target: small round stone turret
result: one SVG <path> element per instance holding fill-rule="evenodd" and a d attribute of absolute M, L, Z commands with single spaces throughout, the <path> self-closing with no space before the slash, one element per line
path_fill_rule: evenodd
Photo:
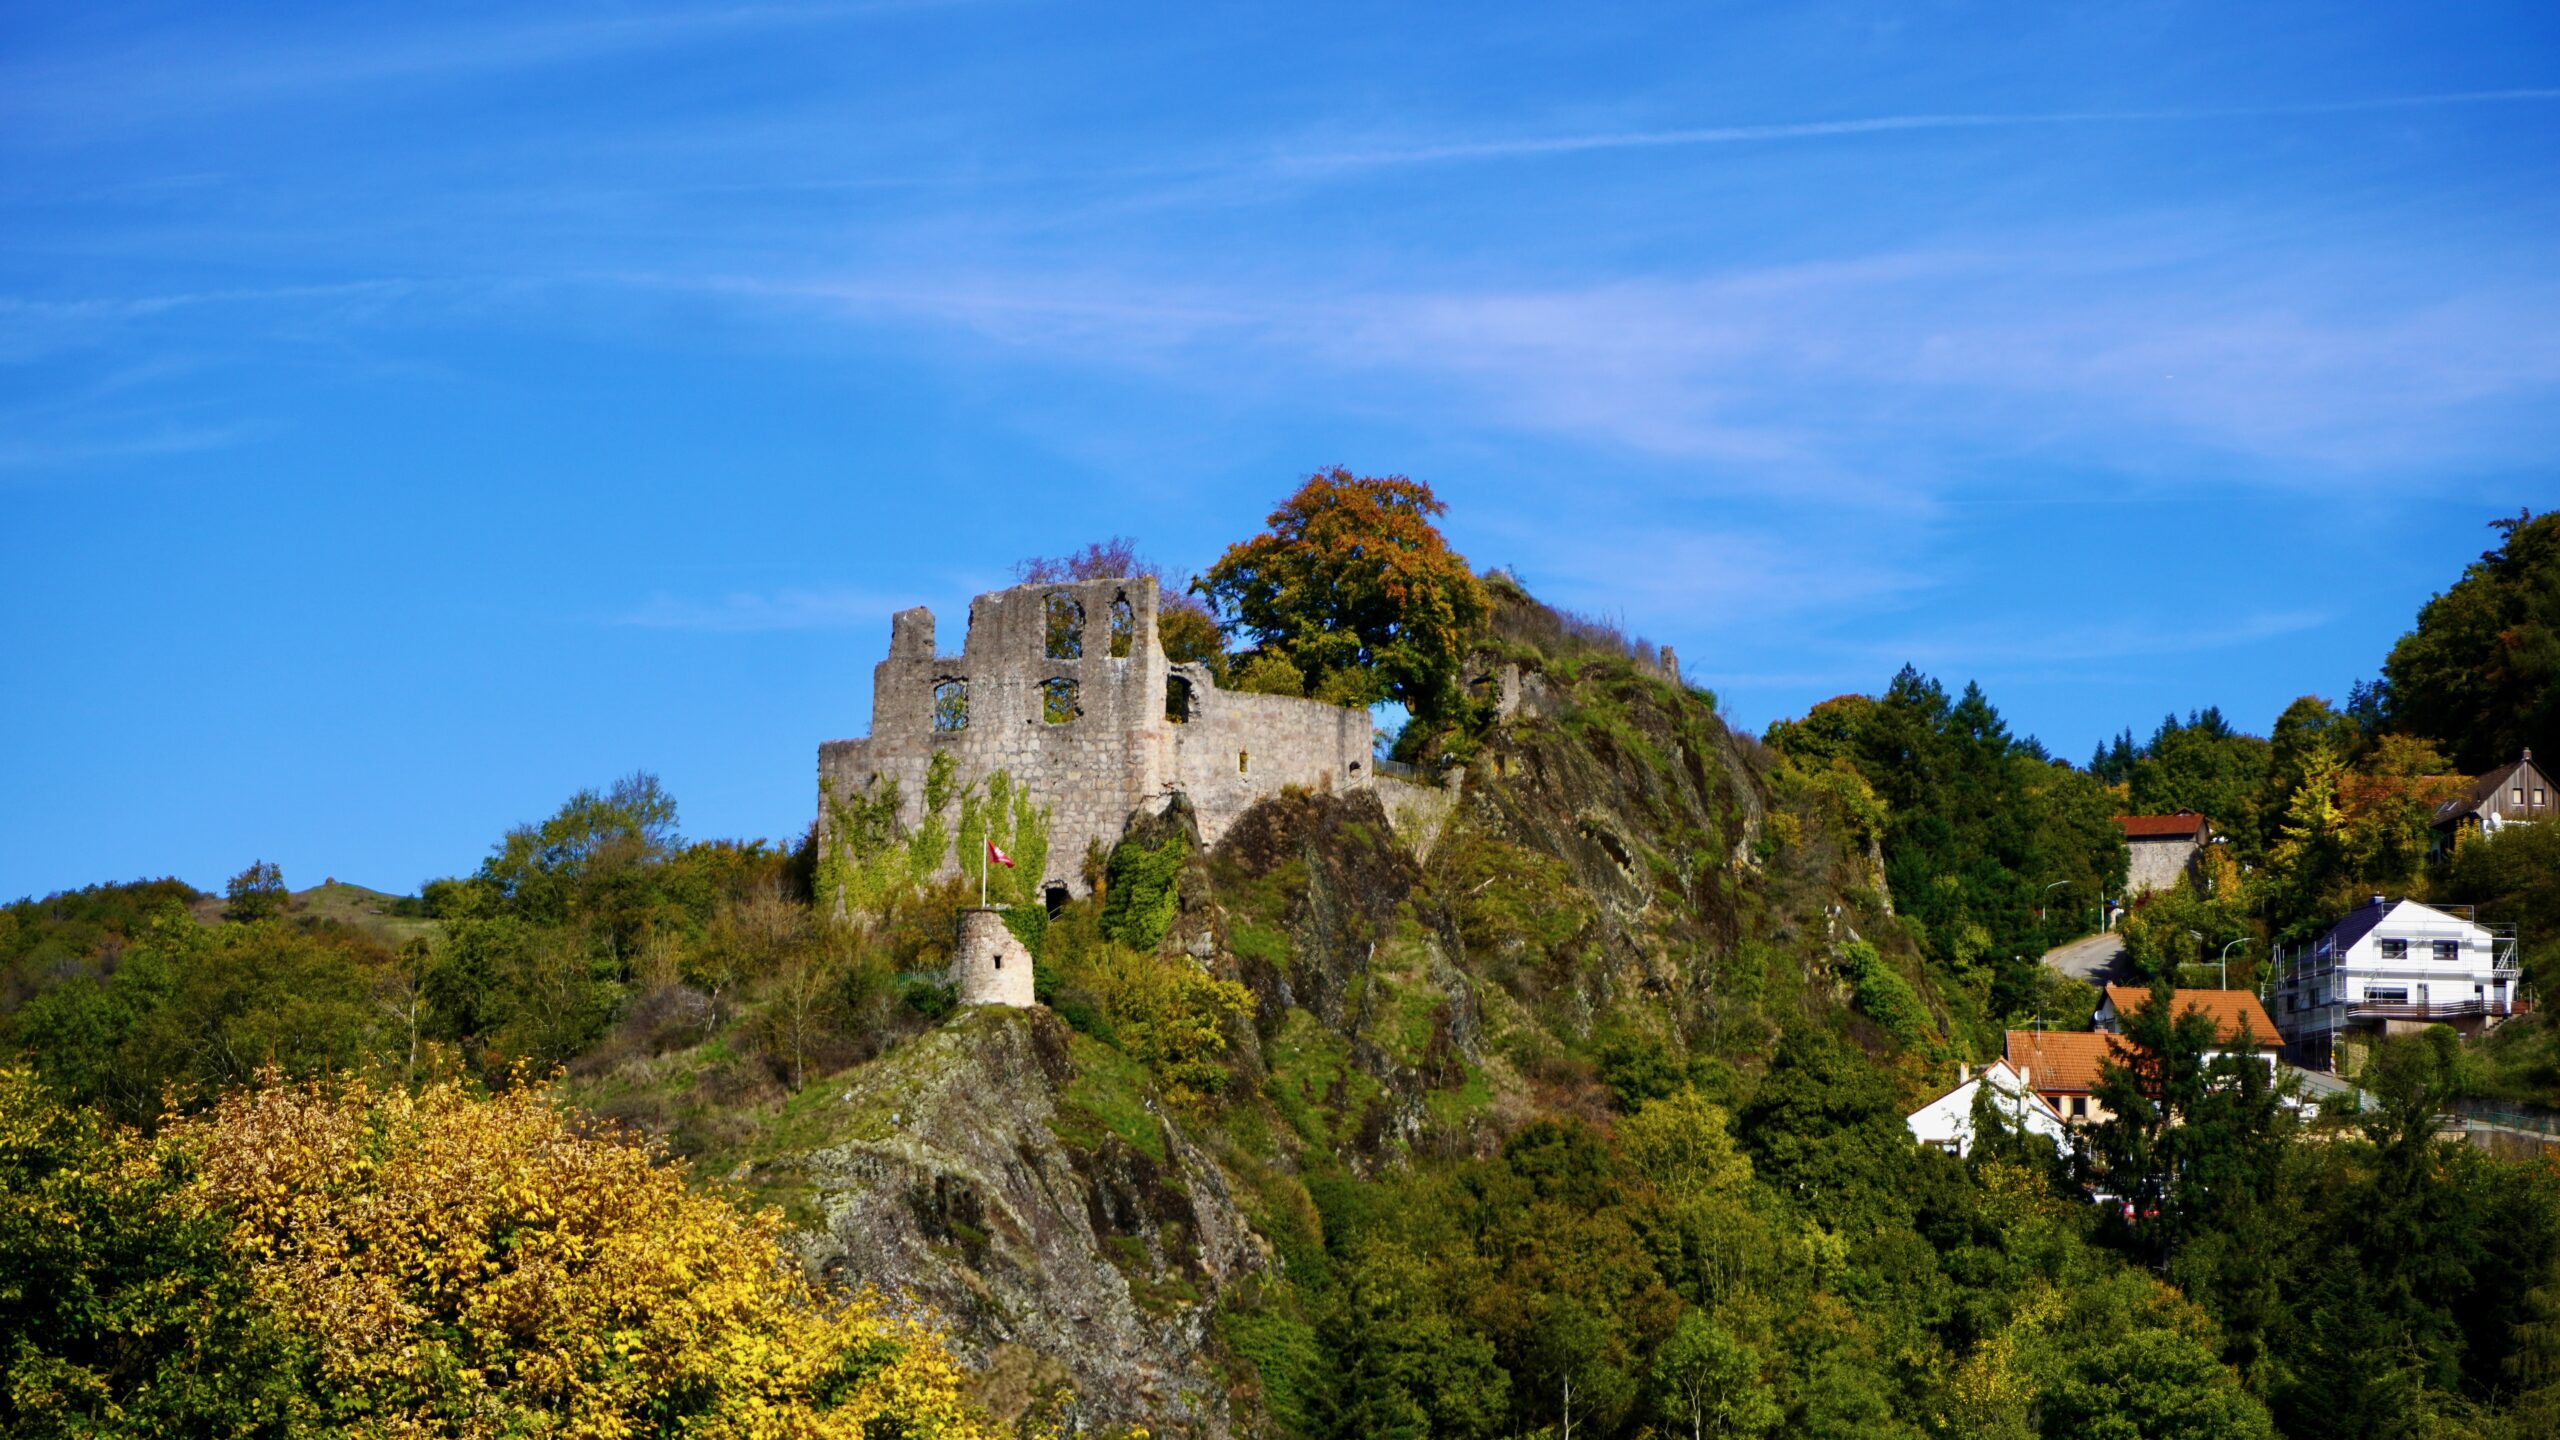
<path fill-rule="evenodd" d="M 1002 910 L 991 907 L 970 907 L 960 910 L 949 974 L 963 1006 L 989 1004 L 1026 1008 L 1035 1005 L 1033 963 L 1027 949 L 1005 922 Z"/>

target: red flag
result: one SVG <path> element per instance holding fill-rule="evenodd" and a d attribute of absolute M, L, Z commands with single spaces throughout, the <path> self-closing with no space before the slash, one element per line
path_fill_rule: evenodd
<path fill-rule="evenodd" d="M 989 839 L 986 843 L 987 859 L 991 864 L 1000 864 L 1008 868 L 1014 868 L 1016 862 Z"/>

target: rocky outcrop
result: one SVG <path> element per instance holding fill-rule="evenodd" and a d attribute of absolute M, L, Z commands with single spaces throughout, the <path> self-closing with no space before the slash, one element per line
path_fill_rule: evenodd
<path fill-rule="evenodd" d="M 1063 1384 L 1074 1390 L 1065 1412 L 1079 1429 L 1144 1424 L 1160 1435 L 1228 1435 L 1227 1385 L 1207 1351 L 1214 1296 L 1231 1281 L 1267 1267 L 1267 1251 L 1235 1208 L 1222 1172 L 1170 1119 L 1147 1108 L 1146 1149 L 1107 1127 L 1088 1137 L 1060 1108 L 1079 1070 L 1069 1029 L 1046 1010 L 976 1009 L 838 1081 L 846 1115 L 834 1142 L 798 1162 L 824 1223 L 803 1239 L 807 1260 L 832 1277 L 903 1293 L 939 1314 L 968 1358 L 1011 1392 L 986 1397 L 1001 1412 L 1044 1401 Z"/>

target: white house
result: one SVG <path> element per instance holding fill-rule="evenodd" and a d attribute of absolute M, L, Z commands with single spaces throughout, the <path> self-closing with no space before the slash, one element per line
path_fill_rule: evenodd
<path fill-rule="evenodd" d="M 2278 957 L 2272 1009 L 2297 1064 L 2335 1066 L 2338 1044 L 2356 1034 L 2397 1034 L 2445 1023 L 2470 1034 L 2530 1008 L 2530 997 L 2522 993 L 2514 927 L 2477 924 L 2467 906 L 2436 907 L 2377 895 L 2300 950 Z"/>
<path fill-rule="evenodd" d="M 2059 1148 L 2066 1128 L 2063 1117 L 2004 1060 L 1993 1062 L 1977 1073 L 1961 1068 L 1959 1085 L 1908 1115 L 1907 1121 L 1917 1141 L 1963 1156 L 1969 1153 L 1973 1142 L 1973 1117 L 1976 1098 L 1988 1086 L 1992 1101 L 2011 1126 L 2042 1137 Z"/>

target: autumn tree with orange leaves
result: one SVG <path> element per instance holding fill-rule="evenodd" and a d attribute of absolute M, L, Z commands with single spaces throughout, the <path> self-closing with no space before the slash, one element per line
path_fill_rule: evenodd
<path fill-rule="evenodd" d="M 1268 517 L 1269 530 L 1229 548 L 1195 585 L 1237 634 L 1251 642 L 1265 673 L 1298 673 L 1304 693 L 1354 706 L 1392 698 L 1426 721 L 1448 718 L 1460 702 L 1459 671 L 1469 638 L 1487 613 L 1487 595 L 1462 556 L 1451 550 L 1432 520 L 1446 511 L 1427 484 L 1401 476 L 1359 477 L 1338 466 L 1313 475 Z"/>

